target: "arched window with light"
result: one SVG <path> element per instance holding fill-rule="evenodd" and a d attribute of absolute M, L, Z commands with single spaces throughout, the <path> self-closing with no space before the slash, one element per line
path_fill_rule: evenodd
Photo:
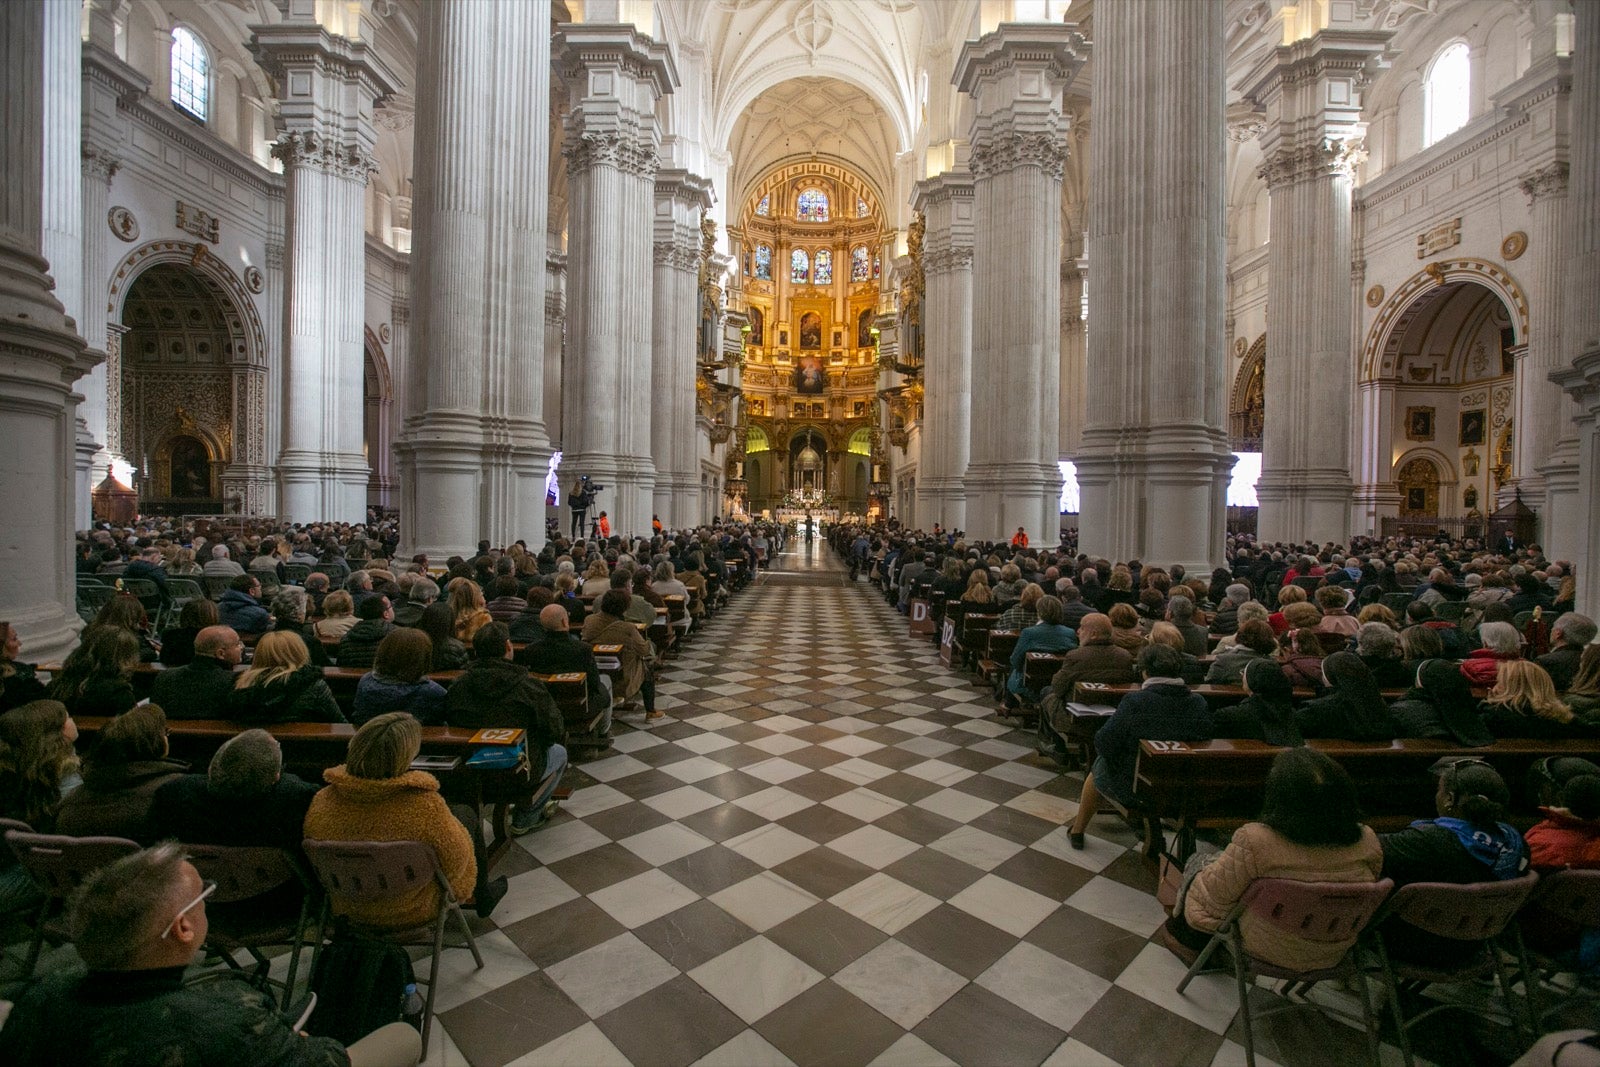
<path fill-rule="evenodd" d="M 772 281 L 772 247 L 762 244 L 756 248 L 754 258 L 754 277 L 758 280 Z"/>
<path fill-rule="evenodd" d="M 804 190 L 799 194 L 797 205 L 797 218 L 804 222 L 827 222 L 830 218 L 828 194 L 820 189 L 813 188 Z"/>
<path fill-rule="evenodd" d="M 770 194 L 765 194 L 761 199 L 754 210 L 756 215 L 765 217 L 770 215 Z"/>
<path fill-rule="evenodd" d="M 180 26 L 173 29 L 170 59 L 171 102 L 181 111 L 202 122 L 206 122 L 208 118 L 209 90 L 209 55 L 203 43 L 196 34 L 185 27 Z"/>
<path fill-rule="evenodd" d="M 814 282 L 819 285 L 828 284 L 832 282 L 833 275 L 832 254 L 829 249 L 820 249 L 815 253 L 814 262 Z"/>
<path fill-rule="evenodd" d="M 810 263 L 808 253 L 802 249 L 794 249 L 791 254 L 791 282 L 802 283 L 809 281 Z"/>
<path fill-rule="evenodd" d="M 1424 83 L 1424 147 L 1430 147 L 1465 126 L 1469 118 L 1470 102 L 1470 52 L 1466 42 L 1455 42 L 1440 52 L 1429 67 Z"/>
<path fill-rule="evenodd" d="M 856 282 L 861 282 L 869 280 L 871 276 L 870 258 L 867 247 L 863 245 L 859 245 L 851 250 L 851 281 Z"/>

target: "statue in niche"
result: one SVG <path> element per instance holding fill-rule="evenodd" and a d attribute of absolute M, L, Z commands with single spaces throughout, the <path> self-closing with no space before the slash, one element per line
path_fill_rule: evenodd
<path fill-rule="evenodd" d="M 180 436 L 173 440 L 170 453 L 171 491 L 174 497 L 193 499 L 210 497 L 210 463 L 204 444 L 197 438 L 190 436 Z"/>

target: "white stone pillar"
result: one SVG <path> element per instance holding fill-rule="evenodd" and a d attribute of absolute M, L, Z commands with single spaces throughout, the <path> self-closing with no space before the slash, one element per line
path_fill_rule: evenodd
<path fill-rule="evenodd" d="M 1565 256 L 1570 164 L 1556 160 L 1526 175 L 1519 185 L 1530 201 L 1531 221 L 1529 239 L 1534 277 L 1529 288 L 1529 332 L 1524 353 L 1516 362 L 1514 388 L 1516 415 L 1513 470 L 1524 500 L 1540 513 L 1542 546 L 1550 558 L 1557 558 L 1572 550 L 1571 538 L 1577 528 L 1576 458 L 1573 420 L 1578 412 L 1564 392 L 1549 377 L 1570 359 L 1562 339 L 1567 267 Z"/>
<path fill-rule="evenodd" d="M 653 239 L 651 451 L 657 465 L 652 510 L 669 529 L 692 527 L 698 518 L 700 494 L 698 460 L 697 392 L 698 330 L 703 311 L 698 275 L 701 237 L 700 220 L 711 205 L 711 182 L 681 169 L 661 170 L 656 174 Z"/>
<path fill-rule="evenodd" d="M 916 183 L 913 205 L 925 218 L 923 265 L 925 285 L 922 312 L 924 335 L 924 414 L 916 491 L 915 524 L 927 530 L 936 522 L 948 530 L 967 529 L 965 478 L 971 455 L 972 415 L 974 186 L 971 174 L 951 172 Z"/>
<path fill-rule="evenodd" d="M 972 376 L 1003 409 L 1005 416 L 973 420 L 965 488 L 967 533 L 977 538 L 1004 538 L 1022 525 L 1036 544 L 1054 544 L 1059 534 L 1059 441 L 1061 193 L 1069 121 L 1063 110 L 1063 91 L 1087 57 L 1088 43 L 1073 25 L 1004 24 L 963 48 L 955 74 L 956 86 L 973 97 L 970 164 L 974 178 L 973 326 Z"/>
<path fill-rule="evenodd" d="M 64 72 L 46 45 L 77 29 L 78 8 L 58 0 L 18 0 L 0 5 L 0 118 L 7 142 L 0 154 L 0 441 L 6 442 L 6 460 L 0 463 L 0 500 L 8 504 L 4 537 L 0 539 L 0 615 L 18 628 L 28 660 L 58 659 L 72 647 L 81 624 L 75 613 L 73 566 L 75 398 L 72 384 L 90 369 L 94 360 L 52 290 L 49 265 L 41 253 L 45 224 L 78 226 L 78 221 L 61 219 L 59 203 L 46 207 L 44 179 L 65 180 L 47 161 L 46 152 L 60 148 L 59 138 L 46 135 L 46 122 L 66 121 L 61 96 L 66 78 L 77 79 L 78 64 Z M 77 247 L 59 254 L 72 277 L 81 269 Z M 78 145 L 71 144 L 71 185 L 78 188 Z"/>
<path fill-rule="evenodd" d="M 546 255 L 544 300 L 545 304 L 544 397 L 548 432 L 552 441 L 564 445 L 562 416 L 563 408 L 561 387 L 565 328 L 565 291 L 566 255 L 552 249 Z M 564 489 L 561 504 L 565 506 Z"/>
<path fill-rule="evenodd" d="M 1567 365 L 1550 376 L 1576 401 L 1580 412 L 1577 422 L 1578 498 L 1571 555 L 1578 581 L 1577 609 L 1593 616 L 1600 608 L 1600 303 L 1594 296 L 1600 289 L 1600 13 L 1591 5 L 1578 5 L 1572 61 L 1572 121 L 1570 127 L 1570 178 L 1567 216 L 1566 295 L 1562 339 Z"/>
<path fill-rule="evenodd" d="M 1095 142 L 1090 161 L 1090 320 L 1088 367 L 1089 407 L 1077 466 L 1082 498 L 1080 545 L 1088 554 L 1205 569 L 1223 562 L 1226 483 L 1232 460 L 1223 422 L 1227 395 L 1224 330 L 1226 250 L 1224 226 L 1225 92 L 1222 4 L 1209 2 L 1151 4 L 1140 0 L 1102 0 L 1096 5 L 1093 103 Z"/>
<path fill-rule="evenodd" d="M 1266 384 L 1262 474 L 1258 483 L 1260 537 L 1267 541 L 1343 543 L 1350 535 L 1352 510 L 1352 406 L 1347 402 L 1355 383 L 1351 338 L 1352 195 L 1354 170 L 1363 156 L 1360 85 L 1367 63 L 1383 52 L 1389 33 L 1327 30 L 1273 50 L 1247 78 L 1245 96 L 1265 112 L 1261 171 L 1271 199 L 1267 323 L 1269 361 Z"/>
<path fill-rule="evenodd" d="M 1060 396 L 1060 458 L 1067 461 L 1074 458 L 1081 444 L 1087 405 L 1087 324 L 1083 316 L 1083 294 L 1087 284 L 1087 272 L 1080 257 L 1070 257 L 1071 249 L 1082 241 L 1068 241 L 1069 258 L 1064 259 L 1061 268 L 1061 363 Z"/>
<path fill-rule="evenodd" d="M 331 34 L 296 8 L 286 22 L 254 26 L 251 48 L 278 88 L 280 135 L 271 154 L 283 161 L 287 201 L 286 296 L 284 304 L 284 398 L 282 450 L 277 461 L 280 515 L 292 521 L 365 521 L 369 469 L 363 453 L 362 395 L 364 366 L 365 195 L 375 139 L 374 104 L 394 91 L 394 82 L 363 41 Z"/>
<path fill-rule="evenodd" d="M 111 180 L 121 163 L 112 153 L 84 144 L 81 154 L 82 241 L 81 266 L 85 289 L 85 309 L 77 324 L 91 351 L 105 352 L 108 356 L 82 382 L 83 402 L 79 405 L 76 446 L 78 487 L 75 495 L 78 529 L 87 527 L 90 517 L 90 493 L 110 472 L 113 463 L 126 463 L 120 453 L 111 453 L 107 443 L 109 378 L 111 368 L 109 338 L 110 332 L 102 295 L 109 275 L 107 222 Z"/>
<path fill-rule="evenodd" d="M 568 167 L 568 341 L 563 387 L 564 482 L 584 473 L 605 487 L 590 514 L 607 511 L 613 533 L 632 535 L 649 533 L 657 467 L 652 455 L 652 245 L 659 135 L 655 114 L 658 101 L 679 83 L 669 50 L 628 24 L 583 23 L 563 25 L 556 42 L 558 70 L 569 89 L 571 107 L 564 121 L 563 151 Z"/>

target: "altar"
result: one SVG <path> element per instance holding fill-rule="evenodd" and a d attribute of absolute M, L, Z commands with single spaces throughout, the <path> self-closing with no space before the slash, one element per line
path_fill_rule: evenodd
<path fill-rule="evenodd" d="M 798 529 L 804 523 L 808 514 L 819 526 L 837 524 L 839 517 L 839 510 L 834 507 L 818 507 L 808 509 L 781 506 L 775 513 L 776 520 L 782 523 L 794 523 Z"/>

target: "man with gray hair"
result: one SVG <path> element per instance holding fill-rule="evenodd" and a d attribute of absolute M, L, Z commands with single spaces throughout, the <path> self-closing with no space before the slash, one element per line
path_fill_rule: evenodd
<path fill-rule="evenodd" d="M 407 595 L 406 603 L 396 610 L 394 620 L 395 626 L 419 626 L 421 617 L 426 608 L 437 600 L 440 594 L 440 587 L 432 580 L 424 577 L 419 579 L 412 584 Z"/>
<path fill-rule="evenodd" d="M 229 550 L 225 544 L 217 543 L 211 547 L 211 559 L 203 565 L 202 572 L 205 577 L 233 578 L 244 574 L 245 570 L 241 565 L 230 558 Z"/>
<path fill-rule="evenodd" d="M 319 786 L 283 772 L 280 743 L 264 729 L 251 729 L 227 740 L 212 759 L 207 774 L 188 774 L 168 782 L 155 792 L 149 821 L 155 834 L 194 844 L 274 847 L 298 854 L 302 840 L 305 815 Z"/>
<path fill-rule="evenodd" d="M 1214 612 L 1209 629 L 1211 635 L 1230 635 L 1236 632 L 1239 623 L 1238 612 L 1239 607 L 1251 600 L 1252 595 L 1249 586 L 1242 583 L 1234 583 L 1226 586 L 1223 600 Z"/>
<path fill-rule="evenodd" d="M 1397 632 L 1385 623 L 1375 621 L 1363 624 L 1359 627 L 1356 637 L 1356 654 L 1368 667 L 1372 674 L 1374 683 L 1381 688 L 1402 688 L 1414 685 L 1414 678 L 1402 662 L 1399 636 Z"/>
<path fill-rule="evenodd" d="M 254 987 L 242 973 L 224 972 L 211 981 L 186 986 L 184 972 L 202 948 L 210 927 L 205 903 L 217 885 L 205 882 L 174 841 L 118 859 L 91 875 L 73 897 L 69 924 L 72 940 L 89 973 L 66 969 L 41 980 L 19 998 L 0 1034 L 0 1062 L 21 1065 L 80 1063 L 225 1063 L 233 1067 L 384 1067 L 417 1064 L 422 1050 L 418 1032 L 403 1021 L 384 1026 L 346 1048 L 333 1039 L 300 1034 L 279 1014 L 271 996 Z"/>
<path fill-rule="evenodd" d="M 1192 599 L 1185 596 L 1174 596 L 1169 599 L 1166 615 L 1168 619 L 1185 639 L 1185 653 L 1198 657 L 1206 657 L 1209 653 L 1209 642 L 1206 628 L 1195 623 L 1194 618 L 1196 607 Z"/>
<path fill-rule="evenodd" d="M 1568 611 L 1556 619 L 1551 631 L 1551 651 L 1535 660 L 1549 673 L 1557 691 L 1562 693 L 1569 688 L 1577 672 L 1584 648 L 1595 640 L 1597 633 L 1596 623 L 1591 617 Z"/>

